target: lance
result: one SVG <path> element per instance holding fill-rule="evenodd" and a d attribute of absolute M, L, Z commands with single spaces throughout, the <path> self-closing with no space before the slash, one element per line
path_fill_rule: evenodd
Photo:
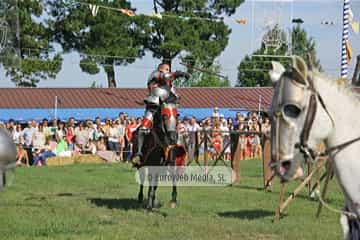
<path fill-rule="evenodd" d="M 204 69 L 203 69 L 196 67 L 189 65 L 191 64 L 185 64 L 187 63 L 180 62 L 180 64 L 187 67 L 188 68 L 190 68 L 197 71 L 205 73 L 212 75 L 214 75 L 224 79 L 228 78 L 227 77 L 222 75 L 215 72 Z"/>

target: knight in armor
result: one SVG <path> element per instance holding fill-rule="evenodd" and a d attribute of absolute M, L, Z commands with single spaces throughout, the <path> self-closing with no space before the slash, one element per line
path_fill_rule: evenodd
<path fill-rule="evenodd" d="M 150 76 L 147 83 L 147 87 L 149 91 L 149 94 L 144 100 L 146 107 L 145 113 L 139 130 L 138 139 L 138 150 L 133 159 L 133 164 L 139 164 L 142 156 L 143 156 L 142 149 L 144 143 L 145 135 L 149 134 L 153 126 L 154 116 L 157 112 L 159 110 L 159 106 L 164 103 L 169 103 L 178 104 L 180 99 L 178 95 L 177 95 L 173 86 L 173 81 L 177 78 L 182 77 L 189 78 L 189 74 L 184 72 L 178 71 L 174 72 L 170 72 L 170 65 L 163 63 L 158 66 L 157 70 L 153 71 Z"/>

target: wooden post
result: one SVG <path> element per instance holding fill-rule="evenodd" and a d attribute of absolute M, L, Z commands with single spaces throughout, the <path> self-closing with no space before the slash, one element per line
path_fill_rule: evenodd
<path fill-rule="evenodd" d="M 271 152 L 270 139 L 264 135 L 263 137 L 264 139 L 262 149 L 263 149 L 262 153 L 263 167 L 263 177 L 264 189 L 266 190 L 271 187 L 273 176 L 272 170 L 271 170 L 270 166 L 271 156 Z"/>
<path fill-rule="evenodd" d="M 285 202 L 280 205 L 279 210 L 280 215 L 283 211 L 290 203 L 303 189 L 310 181 L 316 172 L 323 166 L 325 161 L 320 161 L 313 169 L 312 171 L 304 180 L 291 194 L 286 200 Z"/>
<path fill-rule="evenodd" d="M 359 80 L 360 76 L 360 55 L 358 55 L 357 58 L 357 62 L 355 66 L 355 69 L 352 80 L 352 85 L 356 86 L 360 86 L 360 78 Z"/>
<path fill-rule="evenodd" d="M 241 148 L 241 144 L 237 144 L 237 146 L 236 150 L 234 154 L 233 161 L 233 174 L 234 178 L 235 178 L 233 182 L 236 183 L 240 183 L 240 164 Z"/>
<path fill-rule="evenodd" d="M 281 206 L 283 205 L 283 201 L 285 193 L 285 183 L 281 182 L 280 191 L 279 201 L 279 205 L 275 213 L 274 220 L 275 221 L 276 221 L 280 220 L 281 212 Z"/>
<path fill-rule="evenodd" d="M 329 182 L 333 173 L 333 166 L 330 160 L 327 161 L 327 166 L 326 177 L 323 189 L 321 193 L 322 200 L 325 196 L 327 191 L 328 185 Z M 319 200 L 319 205 L 317 210 L 316 217 L 319 218 L 322 208 L 322 204 Z"/>
<path fill-rule="evenodd" d="M 205 130 L 204 133 L 204 138 L 205 136 L 204 143 L 204 165 L 207 166 L 208 166 L 208 148 L 207 150 L 208 144 L 208 131 Z"/>

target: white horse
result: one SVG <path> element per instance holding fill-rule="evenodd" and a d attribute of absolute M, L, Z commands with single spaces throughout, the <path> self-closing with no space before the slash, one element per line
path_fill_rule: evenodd
<path fill-rule="evenodd" d="M 6 172 L 14 169 L 16 164 L 16 147 L 9 133 L 4 128 L 0 128 L 0 191 L 4 190 L 3 189 L 7 184 Z"/>
<path fill-rule="evenodd" d="M 325 142 L 327 153 L 334 166 L 336 176 L 345 198 L 345 208 L 347 212 L 343 211 L 340 221 L 343 229 L 344 239 L 360 239 L 360 140 L 360 104 L 359 99 L 351 90 L 332 79 L 326 77 L 316 71 L 311 66 L 309 69 L 301 57 L 293 57 L 292 68 L 287 71 L 279 62 L 273 62 L 273 70 L 269 72 L 274 85 L 274 94 L 271 107 L 272 117 L 272 168 L 283 181 L 289 181 L 294 174 L 300 162 L 298 156 L 302 154 L 310 158 L 316 156 L 315 148 L 318 143 Z"/>

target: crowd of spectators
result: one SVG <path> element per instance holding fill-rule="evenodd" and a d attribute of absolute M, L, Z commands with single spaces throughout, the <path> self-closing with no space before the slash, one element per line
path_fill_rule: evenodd
<path fill-rule="evenodd" d="M 135 132 L 141 123 L 141 118 L 130 117 L 125 113 L 120 113 L 116 119 L 107 118 L 103 122 L 100 116 L 93 120 L 80 121 L 76 122 L 75 118 L 69 118 L 66 122 L 55 120 L 44 119 L 40 121 L 31 120 L 25 124 L 21 124 L 11 119 L 4 123 L 0 123 L 0 127 L 7 129 L 17 147 L 17 166 L 38 166 L 46 165 L 46 160 L 50 157 L 58 156 L 65 157 L 80 154 L 95 154 L 110 162 L 130 161 L 132 156 L 132 140 Z M 209 154 L 210 158 L 215 159 L 222 157 L 226 160 L 230 160 L 234 151 L 233 136 L 241 150 L 240 159 L 253 158 L 258 157 L 261 153 L 261 136 L 270 134 L 270 124 L 268 118 L 264 118 L 255 113 L 249 113 L 245 116 L 238 112 L 234 118 L 225 118 L 215 107 L 213 113 L 210 117 L 200 120 L 195 116 L 179 118 L 177 123 L 178 143 L 184 145 L 188 153 L 188 160 L 196 158 L 203 153 Z"/>

